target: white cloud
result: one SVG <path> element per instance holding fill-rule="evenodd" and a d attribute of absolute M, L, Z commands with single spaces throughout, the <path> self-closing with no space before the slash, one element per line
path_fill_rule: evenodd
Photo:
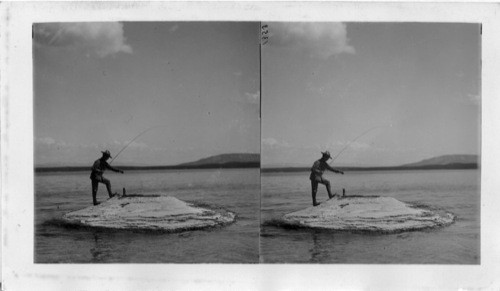
<path fill-rule="evenodd" d="M 170 32 L 174 32 L 178 30 L 179 26 L 180 25 L 176 24 L 172 26 L 169 30 Z"/>
<path fill-rule="evenodd" d="M 480 103 L 481 98 L 480 95 L 470 94 L 467 95 L 469 101 L 474 104 L 479 105 Z"/>
<path fill-rule="evenodd" d="M 59 47 L 77 48 L 82 49 L 88 53 L 95 54 L 100 57 L 105 57 L 109 55 L 113 55 L 120 52 L 132 53 L 132 49 L 130 45 L 126 44 L 126 39 L 124 36 L 123 24 L 116 22 L 109 22 L 103 23 L 91 22 L 89 23 L 56 23 L 38 24 L 34 25 L 35 41 L 39 44 L 48 46 Z"/>
<path fill-rule="evenodd" d="M 306 52 L 315 57 L 325 58 L 342 53 L 355 53 L 354 48 L 348 44 L 346 25 L 343 23 L 274 23 L 269 26 L 270 32 L 270 45 L 285 46 L 294 49 Z"/>
<path fill-rule="evenodd" d="M 141 150 L 150 148 L 147 144 L 143 142 L 133 141 L 132 142 L 128 141 L 118 142 L 120 141 L 114 141 L 113 144 L 108 144 L 104 146 L 116 148 L 117 150 L 121 150 L 124 147 L 131 149 L 139 149 Z"/>
<path fill-rule="evenodd" d="M 53 138 L 49 137 L 45 137 L 41 138 L 36 138 L 35 140 L 37 144 L 48 145 L 52 145 L 56 143 L 56 142 Z"/>
<path fill-rule="evenodd" d="M 372 145 L 368 143 L 364 143 L 356 141 L 349 144 L 349 147 L 354 150 L 358 150 L 365 151 L 363 150 L 373 149 L 373 145 Z"/>
<path fill-rule="evenodd" d="M 134 141 L 132 142 L 128 145 L 128 147 L 136 149 L 149 149 L 149 146 L 146 144 L 147 143 Z"/>
<path fill-rule="evenodd" d="M 257 93 L 251 93 L 245 92 L 246 99 L 249 103 L 254 104 L 258 104 L 260 100 L 260 91 L 255 92 Z"/>
<path fill-rule="evenodd" d="M 72 144 L 64 141 L 62 140 L 57 140 L 51 137 L 43 137 L 39 138 L 35 138 L 35 141 L 36 145 L 41 146 L 43 146 L 47 148 L 56 148 L 60 149 L 61 148 L 65 148 L 74 146 L 76 146 Z"/>
<path fill-rule="evenodd" d="M 270 148 L 279 148 L 290 147 L 290 143 L 289 145 L 286 141 L 281 141 L 277 140 L 274 138 L 263 138 L 261 142 L 261 144 L 263 147 Z"/>

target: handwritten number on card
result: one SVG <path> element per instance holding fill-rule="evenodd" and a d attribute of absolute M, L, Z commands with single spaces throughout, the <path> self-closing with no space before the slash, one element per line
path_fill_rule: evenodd
<path fill-rule="evenodd" d="M 262 45 L 266 45 L 268 43 L 269 39 L 269 28 L 267 24 L 265 24 L 261 26 L 261 43 Z"/>

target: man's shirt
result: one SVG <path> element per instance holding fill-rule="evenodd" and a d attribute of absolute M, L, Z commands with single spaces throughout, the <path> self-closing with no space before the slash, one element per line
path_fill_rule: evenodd
<path fill-rule="evenodd" d="M 91 178 L 93 178 L 97 176 L 102 176 L 103 172 L 107 169 L 109 169 L 113 171 L 116 171 L 116 169 L 109 165 L 106 161 L 99 159 L 95 161 L 91 169 L 92 170 L 91 174 Z"/>
<path fill-rule="evenodd" d="M 335 170 L 324 161 L 320 160 L 315 161 L 311 169 L 312 174 L 316 175 L 317 176 L 322 176 L 324 172 L 327 169 L 336 172 L 336 170 Z"/>

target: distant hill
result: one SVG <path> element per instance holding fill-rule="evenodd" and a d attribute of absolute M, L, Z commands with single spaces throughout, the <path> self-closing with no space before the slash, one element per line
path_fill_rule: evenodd
<path fill-rule="evenodd" d="M 217 165 L 221 166 L 225 165 L 248 164 L 253 164 L 260 165 L 260 154 L 240 153 L 233 153 L 229 154 L 223 154 L 209 157 L 205 158 L 195 161 L 181 164 L 177 165 L 183 167 L 197 167 L 211 165 Z"/>
<path fill-rule="evenodd" d="M 416 163 L 404 164 L 399 167 L 419 167 L 440 166 L 448 166 L 457 165 L 455 166 L 464 165 L 478 165 L 479 159 L 478 155 L 444 155 L 440 156 L 422 160 Z"/>
<path fill-rule="evenodd" d="M 368 167 L 342 166 L 336 166 L 336 168 L 345 171 L 372 171 L 395 170 L 415 170 L 438 169 L 476 169 L 480 167 L 480 160 L 478 155 L 445 155 L 427 159 L 414 163 L 406 164 L 398 166 L 372 166 Z M 260 168 L 260 154 L 238 153 L 231 154 L 223 154 L 205 158 L 195 161 L 176 165 L 164 166 L 129 166 L 123 165 L 118 167 L 124 170 L 177 169 L 182 169 L 239 168 Z M 262 172 L 296 172 L 309 171 L 311 166 L 303 167 L 271 167 L 267 166 L 261 169 Z M 73 167 L 36 167 L 35 172 L 72 171 L 89 171 L 89 167 Z"/>
<path fill-rule="evenodd" d="M 236 153 L 232 154 L 224 154 L 213 156 L 195 161 L 176 165 L 154 166 L 139 166 L 123 165 L 117 166 L 123 170 L 162 170 L 203 169 L 226 168 L 260 168 L 260 154 Z M 90 171 L 90 166 L 67 166 L 47 167 L 35 167 L 35 172 L 62 172 L 85 171 Z"/>
<path fill-rule="evenodd" d="M 419 162 L 395 166 L 337 166 L 334 168 L 344 171 L 372 171 L 407 170 L 421 170 L 444 169 L 476 169 L 480 167 L 479 162 L 480 163 L 478 155 L 444 155 L 423 160 Z M 310 170 L 310 167 L 268 167 L 260 169 L 262 173 L 273 172 L 306 172 Z"/>

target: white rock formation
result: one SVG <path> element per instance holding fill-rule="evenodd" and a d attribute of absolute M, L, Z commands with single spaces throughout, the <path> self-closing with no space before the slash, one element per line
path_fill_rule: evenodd
<path fill-rule="evenodd" d="M 96 206 L 92 206 L 76 211 L 65 214 L 63 218 L 67 223 L 96 227 L 117 229 L 179 231 L 186 230 L 199 229 L 231 223 L 236 218 L 233 213 L 221 210 L 219 212 L 195 206 L 170 196 L 150 195 L 133 195 L 124 197 L 114 197 Z"/>
<path fill-rule="evenodd" d="M 374 196 L 370 197 L 354 196 L 355 197 L 333 198 L 315 207 L 311 207 L 298 211 L 284 215 L 283 218 L 284 225 L 324 229 L 377 232 L 388 233 L 422 229 L 448 225 L 452 223 L 454 219 L 453 215 L 449 213 L 438 213 L 426 209 L 414 207 L 390 197 L 378 197 Z"/>

